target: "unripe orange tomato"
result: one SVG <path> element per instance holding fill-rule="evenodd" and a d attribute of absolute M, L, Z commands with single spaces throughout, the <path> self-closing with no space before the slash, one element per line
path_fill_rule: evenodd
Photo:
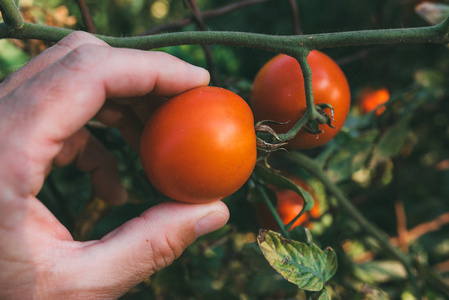
<path fill-rule="evenodd" d="M 142 133 L 140 147 L 140 156 L 143 168 L 150 182 L 162 193 L 175 200 L 190 203 L 204 203 L 218 200 L 228 196 L 235 192 L 246 182 L 254 168 L 257 154 L 255 133 L 253 116 L 251 110 L 245 101 L 235 93 L 225 89 L 214 87 L 199 87 L 183 93 L 166 102 L 151 116 Z"/>
<path fill-rule="evenodd" d="M 306 109 L 306 105 L 303 74 L 297 60 L 284 54 L 279 54 L 265 64 L 255 77 L 250 98 L 250 102 L 256 121 L 269 120 L 280 122 L 289 122 L 285 125 L 271 125 L 276 132 L 285 133 L 302 117 Z M 315 50 L 310 52 L 307 58 L 312 72 L 312 88 L 315 105 L 326 103 L 331 105 L 334 109 L 334 120 L 332 124 L 335 130 L 327 125 L 319 125 L 319 129 L 324 132 L 317 135 L 310 133 L 303 129 L 292 140 L 288 141 L 287 147 L 294 149 L 308 149 L 323 145 L 334 137 L 341 129 L 347 117 L 350 107 L 350 90 L 346 77 L 338 65 L 328 56 L 321 52 Z M 330 116 L 331 110 L 327 108 L 323 111 Z"/>
<path fill-rule="evenodd" d="M 375 110 L 375 114 L 378 116 L 384 112 L 386 108 L 383 104 L 384 104 L 389 100 L 390 96 L 388 89 L 384 88 L 378 89 L 367 89 L 362 90 L 360 97 L 359 106 L 363 114 L 369 113 Z"/>
<path fill-rule="evenodd" d="M 277 206 L 276 210 L 283 223 L 286 225 L 290 223 L 301 211 L 304 205 L 304 201 L 300 195 L 289 189 L 281 189 L 273 186 L 269 186 L 275 191 L 277 198 Z M 316 196 L 310 186 L 303 180 L 299 178 L 289 176 L 289 179 L 299 186 L 310 193 L 315 202 L 313 207 L 309 212 L 305 212 L 292 226 L 290 230 L 298 226 L 302 225 L 310 227 L 309 221 L 310 223 L 309 213 L 312 218 L 318 218 L 321 214 L 321 208 Z M 266 206 L 266 205 L 259 204 L 257 208 L 258 217 L 259 217 L 260 224 L 264 229 L 279 230 L 279 227 L 274 218 Z"/>

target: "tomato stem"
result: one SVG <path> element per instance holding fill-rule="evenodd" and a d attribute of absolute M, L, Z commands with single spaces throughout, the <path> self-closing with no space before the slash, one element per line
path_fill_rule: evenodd
<path fill-rule="evenodd" d="M 283 134 L 277 135 L 284 141 L 290 140 L 296 136 L 296 135 L 308 122 L 316 120 L 321 124 L 327 123 L 328 117 L 323 115 L 318 112 L 315 106 L 314 101 L 312 86 L 312 71 L 308 62 L 307 57 L 310 52 L 306 49 L 299 49 L 294 57 L 297 59 L 302 71 L 303 78 L 305 91 L 306 103 L 306 110 L 304 114 L 292 128 L 287 132 Z"/>
<path fill-rule="evenodd" d="M 288 230 L 282 221 L 280 217 L 272 203 L 269 198 L 262 185 L 257 183 L 257 187 L 258 191 L 262 196 L 264 202 L 267 206 L 271 213 L 275 219 L 281 231 L 281 233 L 285 238 L 290 239 L 290 234 Z"/>
<path fill-rule="evenodd" d="M 448 37 L 449 33 L 449 16 L 440 23 L 434 26 L 436 31 L 437 31 L 441 34 L 440 35 Z"/>
<path fill-rule="evenodd" d="M 298 215 L 286 225 L 285 226 L 286 230 L 289 231 L 290 231 L 292 227 L 299 218 L 306 212 L 305 209 L 306 206 L 304 205 L 302 209 Z"/>
<path fill-rule="evenodd" d="M 214 31 L 200 31 L 176 32 L 146 36 L 124 37 L 119 38 L 101 35 L 95 35 L 114 47 L 123 47 L 149 50 L 163 47 L 185 45 L 225 45 L 255 48 L 293 56 L 297 54 L 299 49 L 319 49 L 354 46 L 406 44 L 415 43 L 442 44 L 449 43 L 449 19 L 445 20 L 439 24 L 425 27 L 353 31 L 345 32 L 285 36 L 240 32 Z M 15 4 L 11 1 L 5 0 L 0 0 L 0 4 L 3 9 L 9 24 L 0 23 L 0 38 L 31 39 L 36 39 L 56 42 L 74 31 L 68 29 L 22 22 L 18 9 L 13 9 Z"/>
<path fill-rule="evenodd" d="M 22 28 L 24 24 L 21 14 L 19 10 L 18 6 L 15 1 L 9 0 L 0 0 L 0 10 L 1 10 L 4 21 L 7 26 L 13 29 L 18 30 Z"/>

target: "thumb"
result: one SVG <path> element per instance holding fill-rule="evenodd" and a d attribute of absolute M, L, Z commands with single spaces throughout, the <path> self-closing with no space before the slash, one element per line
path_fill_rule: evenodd
<path fill-rule="evenodd" d="M 82 255 L 82 259 L 90 260 L 76 263 L 84 268 L 84 274 L 90 274 L 83 280 L 95 290 L 102 286 L 107 290 L 114 291 L 116 294 L 110 296 L 119 296 L 125 293 L 132 287 L 157 271 L 171 264 L 197 237 L 216 230 L 225 225 L 229 218 L 229 211 L 222 201 L 204 204 L 189 204 L 173 202 L 164 203 L 151 208 L 138 217 L 134 218 L 96 242 L 87 242 L 85 247 L 86 255 Z M 90 270 L 85 270 L 87 265 Z"/>

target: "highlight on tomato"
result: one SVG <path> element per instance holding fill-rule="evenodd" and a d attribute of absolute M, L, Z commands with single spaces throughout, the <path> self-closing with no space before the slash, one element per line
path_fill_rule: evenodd
<path fill-rule="evenodd" d="M 143 168 L 150 182 L 162 193 L 175 200 L 190 203 L 203 203 L 219 200 L 232 194 L 242 187 L 251 174 L 255 165 L 257 153 L 256 146 L 256 139 L 252 112 L 247 103 L 238 95 L 228 90 L 216 87 L 199 87 L 185 92 L 162 104 L 151 116 L 142 133 L 139 152 Z"/>
<path fill-rule="evenodd" d="M 286 225 L 290 223 L 301 211 L 304 205 L 304 200 L 300 195 L 293 191 L 288 189 L 283 189 L 270 185 L 268 186 L 273 189 L 277 197 L 277 206 L 276 210 L 283 223 Z M 291 226 L 290 230 L 292 230 L 296 227 L 302 225 L 310 228 L 312 226 L 310 217 L 314 219 L 321 217 L 321 209 L 318 198 L 309 184 L 303 179 L 293 176 L 288 176 L 289 179 L 302 188 L 310 193 L 314 200 L 314 206 L 310 211 L 306 212 Z M 259 223 L 263 229 L 279 230 L 279 227 L 273 216 L 265 204 L 259 203 L 256 207 Z"/>
<path fill-rule="evenodd" d="M 378 116 L 383 113 L 386 109 L 385 104 L 390 98 L 390 94 L 387 88 L 371 89 L 373 88 L 365 88 L 361 93 L 359 99 L 358 105 L 360 109 L 363 114 L 367 114 L 375 110 L 375 114 Z"/>
<path fill-rule="evenodd" d="M 250 103 L 256 121 L 270 120 L 283 123 L 289 122 L 285 125 L 271 125 L 277 133 L 285 133 L 302 117 L 306 109 L 306 104 L 303 75 L 298 61 L 292 57 L 283 54 L 279 54 L 266 63 L 257 74 L 254 80 L 250 98 Z M 327 55 L 315 50 L 310 52 L 307 58 L 312 72 L 312 88 L 315 105 L 327 103 L 333 107 L 334 111 L 332 124 L 335 128 L 325 125 L 318 125 L 323 132 L 317 135 L 309 132 L 303 128 L 292 140 L 288 141 L 287 147 L 291 149 L 308 149 L 320 146 L 331 140 L 342 128 L 349 112 L 351 99 L 349 85 L 343 72 L 337 64 Z M 324 112 L 331 117 L 331 109 L 325 107 Z"/>

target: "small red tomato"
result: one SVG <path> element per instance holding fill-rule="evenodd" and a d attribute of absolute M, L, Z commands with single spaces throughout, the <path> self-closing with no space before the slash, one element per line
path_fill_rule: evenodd
<path fill-rule="evenodd" d="M 281 189 L 273 186 L 269 186 L 275 191 L 277 198 L 277 206 L 276 210 L 283 223 L 286 225 L 290 223 L 301 211 L 304 205 L 304 200 L 294 191 L 287 189 Z M 310 193 L 315 201 L 313 208 L 309 212 L 305 212 L 293 225 L 290 230 L 298 226 L 303 225 L 311 227 L 309 215 L 314 218 L 320 217 L 321 213 L 321 209 L 316 196 L 311 188 L 304 180 L 294 177 L 289 176 L 289 179 Z M 280 230 L 274 218 L 264 203 L 257 206 L 257 211 L 261 226 L 265 229 Z"/>
<path fill-rule="evenodd" d="M 214 87 L 199 87 L 183 93 L 166 102 L 151 116 L 142 133 L 140 147 L 140 157 L 144 170 L 152 184 L 162 193 L 175 200 L 190 203 L 203 203 L 219 200 L 230 195 L 239 189 L 247 180 L 251 174 L 255 164 L 257 154 L 255 133 L 253 116 L 251 110 L 245 101 L 235 93 L 225 89 Z"/>
<path fill-rule="evenodd" d="M 302 117 L 306 109 L 306 105 L 303 75 L 298 61 L 290 56 L 279 54 L 265 64 L 255 77 L 251 94 L 250 102 L 256 121 L 269 120 L 280 122 L 288 122 L 288 125 L 272 125 L 273 129 L 279 133 L 285 133 Z M 307 58 L 312 72 L 312 87 L 315 104 L 330 104 L 334 109 L 334 120 L 332 124 L 335 129 L 325 125 L 319 125 L 319 129 L 324 132 L 317 135 L 301 130 L 292 140 L 288 141 L 287 147 L 294 149 L 308 149 L 323 145 L 333 138 L 343 127 L 350 108 L 350 90 L 346 77 L 338 65 L 328 56 L 321 52 L 315 50 L 310 52 Z M 330 115 L 332 110 L 325 108 L 324 112 Z"/>
<path fill-rule="evenodd" d="M 363 114 L 366 114 L 376 110 L 375 113 L 377 116 L 381 114 L 385 111 L 386 107 L 383 105 L 389 100 L 390 96 L 388 89 L 384 88 L 379 89 L 366 89 L 362 91 L 359 102 L 359 106 Z"/>

